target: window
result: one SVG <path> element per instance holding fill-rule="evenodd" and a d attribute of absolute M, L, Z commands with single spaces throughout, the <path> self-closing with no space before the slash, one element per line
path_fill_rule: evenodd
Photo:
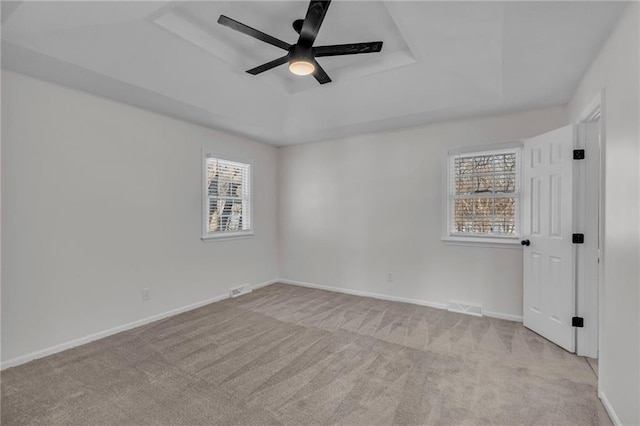
<path fill-rule="evenodd" d="M 203 240 L 224 237 L 232 237 L 252 234 L 251 219 L 251 167 L 249 163 L 228 160 L 206 154 L 205 158 L 204 185 Z"/>
<path fill-rule="evenodd" d="M 469 152 L 450 152 L 448 156 L 447 179 L 447 215 L 445 239 L 450 240 L 503 243 L 515 243 L 520 234 L 520 147 L 513 144 L 508 148 L 497 149 Z"/>

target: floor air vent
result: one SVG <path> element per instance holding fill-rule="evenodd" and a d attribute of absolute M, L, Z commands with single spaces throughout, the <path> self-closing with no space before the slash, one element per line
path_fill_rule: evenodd
<path fill-rule="evenodd" d="M 466 314 L 476 316 L 483 316 L 482 310 L 482 306 L 478 305 L 474 305 L 456 301 L 449 301 L 448 306 L 448 311 Z"/>
<path fill-rule="evenodd" d="M 249 293 L 252 291 L 251 287 L 248 285 L 243 285 L 238 287 L 232 288 L 230 290 L 230 297 L 232 298 Z"/>

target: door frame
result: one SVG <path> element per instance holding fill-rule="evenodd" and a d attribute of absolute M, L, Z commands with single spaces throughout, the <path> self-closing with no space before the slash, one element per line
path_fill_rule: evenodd
<path fill-rule="evenodd" d="M 582 247 L 577 246 L 576 265 L 576 315 L 585 318 L 585 328 L 576 328 L 576 355 L 599 358 L 601 351 L 602 311 L 604 296 L 603 286 L 604 272 L 604 188 L 605 140 L 606 118 L 604 108 L 604 92 L 602 90 L 581 114 L 578 120 L 578 136 L 576 140 L 577 148 L 586 149 L 585 162 L 576 175 L 576 184 L 578 185 L 575 214 L 576 225 L 573 232 L 583 232 L 585 236 L 585 242 L 597 238 L 598 244 L 586 244 Z M 599 130 L 600 136 L 598 142 L 587 142 L 584 131 L 579 130 L 584 126 L 599 120 Z M 586 276 L 585 271 L 589 271 L 587 260 L 599 259 L 597 267 L 597 277 Z M 597 210 L 593 212 L 594 196 L 597 196 Z M 586 211 L 581 214 L 579 206 L 587 206 Z M 598 214 L 597 221 L 592 217 L 594 213 Z M 587 203 L 591 205 L 591 211 Z M 592 193 L 597 190 L 597 194 Z"/>

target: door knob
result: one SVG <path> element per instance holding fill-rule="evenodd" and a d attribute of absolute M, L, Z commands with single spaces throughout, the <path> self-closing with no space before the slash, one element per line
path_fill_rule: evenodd
<path fill-rule="evenodd" d="M 530 246 L 530 242 L 527 238 L 527 240 L 523 240 L 521 241 L 521 245 L 526 246 Z"/>

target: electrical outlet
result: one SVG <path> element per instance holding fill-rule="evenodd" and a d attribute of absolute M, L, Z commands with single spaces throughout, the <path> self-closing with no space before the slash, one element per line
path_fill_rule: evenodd
<path fill-rule="evenodd" d="M 144 300 L 145 301 L 150 299 L 151 297 L 150 293 L 150 289 L 148 288 L 143 288 L 142 291 L 142 300 Z"/>
<path fill-rule="evenodd" d="M 394 278 L 394 273 L 392 272 L 388 272 L 387 275 L 387 282 L 393 282 Z"/>

